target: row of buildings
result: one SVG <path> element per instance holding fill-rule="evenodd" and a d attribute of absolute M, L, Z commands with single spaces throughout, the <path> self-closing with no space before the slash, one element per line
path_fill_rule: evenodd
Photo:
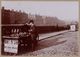
<path fill-rule="evenodd" d="M 1 15 L 2 19 L 2 24 L 11 24 L 22 23 L 27 22 L 28 18 L 27 20 L 28 17 L 28 14 L 25 13 L 20 11 L 18 12 L 19 11 L 15 11 L 12 9 L 13 10 L 5 9 L 3 6 L 1 12 L 3 13 L 1 14 L 2 16 Z M 25 20 L 25 21 L 24 22 L 24 20 Z"/>
<path fill-rule="evenodd" d="M 66 25 L 64 21 L 60 20 L 56 17 L 44 16 L 34 14 L 36 15 L 34 15 L 23 12 L 22 13 L 20 9 L 20 11 L 16 11 L 12 9 L 13 10 L 7 9 L 6 10 L 3 6 L 1 10 L 2 14 L 1 13 L 2 17 L 1 15 L 2 19 L 2 24 L 24 24 L 30 20 L 31 19 L 33 19 L 35 24 L 35 25 L 40 26 L 57 26 L 55 25 L 61 26 L 65 26 Z"/>

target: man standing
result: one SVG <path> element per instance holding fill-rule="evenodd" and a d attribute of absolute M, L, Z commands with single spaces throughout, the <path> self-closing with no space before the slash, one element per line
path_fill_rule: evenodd
<path fill-rule="evenodd" d="M 32 51 L 36 49 L 35 48 L 37 43 L 37 38 L 38 34 L 36 30 L 36 26 L 34 25 L 34 21 L 32 20 L 30 20 L 28 24 L 30 26 L 29 33 L 30 37 L 31 35 L 32 45 L 31 43 L 32 47 Z"/>

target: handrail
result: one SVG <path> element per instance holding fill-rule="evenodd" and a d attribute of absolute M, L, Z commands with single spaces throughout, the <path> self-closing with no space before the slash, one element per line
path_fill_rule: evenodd
<path fill-rule="evenodd" d="M 23 26 L 25 24 L 3 24 L 0 26 Z"/>

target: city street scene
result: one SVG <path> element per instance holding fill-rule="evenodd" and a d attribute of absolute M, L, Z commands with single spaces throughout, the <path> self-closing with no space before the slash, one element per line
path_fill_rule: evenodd
<path fill-rule="evenodd" d="M 67 56 L 74 55 L 78 56 L 79 51 L 78 40 L 77 42 L 79 35 L 78 36 L 79 29 L 78 31 L 79 26 L 78 28 L 79 23 L 78 19 L 79 15 L 78 14 L 79 10 L 78 10 L 79 8 L 78 3 L 77 1 L 73 2 L 72 0 L 72 2 L 66 1 L 67 2 L 63 1 L 43 1 L 45 2 L 41 1 L 1 1 L 1 55 L 12 56 L 41 56 L 46 55 L 44 56 L 51 55 L 49 56 L 56 55 L 65 55 Z"/>

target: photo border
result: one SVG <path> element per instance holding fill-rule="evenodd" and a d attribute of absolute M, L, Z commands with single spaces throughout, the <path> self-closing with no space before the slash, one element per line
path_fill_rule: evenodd
<path fill-rule="evenodd" d="M 55 56 L 55 57 L 80 57 L 80 23 L 79 23 L 79 32 L 77 34 L 79 36 L 77 40 L 77 42 L 79 47 L 79 53 L 78 53 L 79 55 L 78 56 L 71 55 L 71 56 L 65 56 L 65 55 L 61 56 L 61 55 L 53 55 L 53 56 L 49 56 L 47 55 L 47 56 L 37 56 L 37 57 L 54 57 Z M 79 4 L 79 9 L 80 9 L 80 1 L 79 0 L 0 0 L 0 8 L 1 8 L 1 1 L 44 1 L 45 2 L 45 1 L 65 1 L 66 2 L 66 1 L 78 1 Z M 0 33 L 0 57 L 6 57 L 5 55 L 1 55 L 1 33 Z M 9 57 L 33 57 L 33 56 L 9 56 Z M 1 32 L 1 20 L 0 20 L 0 32 Z M 1 19 L 1 13 L 0 13 L 0 19 Z M 79 16 L 79 22 L 80 22 L 80 16 Z M 79 10 L 79 13 L 80 13 L 80 10 Z M 1 12 L 1 11 L 0 11 Z M 80 14 L 79 14 L 80 15 Z M 8 57 L 8 56 L 7 56 Z M 35 56 L 36 57 L 36 56 Z"/>

